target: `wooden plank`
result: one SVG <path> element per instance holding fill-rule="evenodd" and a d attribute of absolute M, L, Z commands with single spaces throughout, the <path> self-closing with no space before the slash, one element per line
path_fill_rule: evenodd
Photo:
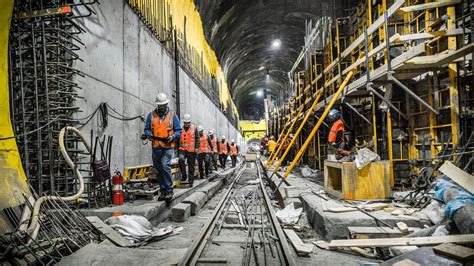
<path fill-rule="evenodd" d="M 390 238 L 368 239 L 346 240 L 332 240 L 329 244 L 329 248 L 352 247 L 381 247 L 404 246 L 414 246 L 435 245 L 445 243 L 456 243 L 460 244 L 465 243 L 474 243 L 474 234 L 468 234 L 464 235 L 459 235 L 437 236 L 424 237 L 406 238 Z"/>
<path fill-rule="evenodd" d="M 399 35 L 398 38 L 395 38 L 394 41 L 405 42 L 414 40 L 429 39 L 439 37 L 449 36 L 453 36 L 463 34 L 463 29 L 459 28 L 458 29 L 444 30 L 439 31 L 427 32 L 411 34 L 403 35 Z M 470 30 L 469 29 L 465 29 L 467 34 Z"/>
<path fill-rule="evenodd" d="M 357 37 L 341 54 L 338 58 L 337 58 L 329 65 L 323 70 L 325 74 L 329 72 L 341 59 L 347 57 L 355 48 L 361 44 L 364 39 L 364 34 L 362 34 Z M 384 16 L 380 16 L 367 28 L 367 32 L 368 36 L 375 32 L 384 22 Z M 389 19 L 405 2 L 405 0 L 396 0 L 394 4 L 387 9 L 387 14 Z"/>
<path fill-rule="evenodd" d="M 450 178 L 455 182 L 471 193 L 474 193 L 474 176 L 473 176 L 462 170 L 453 164 L 449 161 L 446 161 L 440 168 L 439 170 Z"/>
<path fill-rule="evenodd" d="M 449 50 L 438 54 L 433 55 L 421 56 L 413 58 L 414 59 L 407 60 L 405 64 L 401 69 L 426 69 L 438 67 L 442 66 L 442 65 L 450 63 L 457 59 L 466 55 L 474 52 L 474 43 L 465 46 L 459 49 L 453 51 Z"/>
<path fill-rule="evenodd" d="M 132 247 L 136 245 L 130 242 L 130 241 L 126 239 L 116 231 L 108 225 L 103 222 L 99 217 L 95 216 L 87 216 L 86 219 L 98 230 L 104 234 L 106 238 L 116 245 L 120 246 L 121 247 Z"/>
<path fill-rule="evenodd" d="M 284 231 L 288 238 L 299 255 L 300 254 L 308 254 L 312 253 L 313 249 L 313 245 L 307 244 L 303 242 L 302 241 L 294 231 L 290 229 L 284 229 Z"/>
<path fill-rule="evenodd" d="M 398 228 L 380 227 L 354 226 L 356 227 L 348 227 L 349 238 L 365 239 L 370 238 L 393 238 L 402 237 L 412 232 L 419 230 L 421 228 L 413 227 L 408 227 L 408 232 L 401 232 Z"/>
<path fill-rule="evenodd" d="M 313 244 L 322 249 L 328 250 L 329 249 L 328 245 L 329 243 L 325 241 L 321 240 L 317 240 L 319 241 L 312 241 Z"/>
<path fill-rule="evenodd" d="M 331 212 L 338 213 L 347 212 L 358 211 L 358 209 L 353 207 L 331 207 L 326 209 L 328 210 L 326 211 Z"/>
<path fill-rule="evenodd" d="M 362 34 L 353 42 L 341 53 L 341 57 L 344 58 L 350 54 L 359 44 L 361 44 L 364 39 L 364 34 Z M 384 22 L 384 16 L 382 15 L 377 18 L 367 29 L 367 34 L 369 35 L 375 32 Z M 389 19 L 405 2 L 405 0 L 396 0 L 394 4 L 387 9 L 387 14 Z"/>
<path fill-rule="evenodd" d="M 401 11 L 406 12 L 413 12 L 430 9 L 447 6 L 449 6 L 461 3 L 461 0 L 441 0 L 439 1 L 409 6 L 400 8 Z"/>
<path fill-rule="evenodd" d="M 474 260 L 474 249 L 450 243 L 446 243 L 440 245 L 433 248 L 433 251 L 437 254 L 438 254 L 464 262 Z"/>

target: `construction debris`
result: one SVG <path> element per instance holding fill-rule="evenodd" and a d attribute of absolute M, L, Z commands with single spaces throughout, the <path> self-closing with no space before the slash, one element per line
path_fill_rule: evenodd
<path fill-rule="evenodd" d="M 114 216 L 109 218 L 104 222 L 112 228 L 119 232 L 122 236 L 128 240 L 133 243 L 142 245 L 151 242 L 155 241 L 160 240 L 170 235 L 179 233 L 182 229 L 182 227 L 174 228 L 170 226 L 163 228 L 158 229 L 153 227 L 149 221 L 145 218 L 141 216 L 133 215 L 123 215 L 119 216 Z"/>
<path fill-rule="evenodd" d="M 297 223 L 301 214 L 304 208 L 300 208 L 296 209 L 295 210 L 294 203 L 289 203 L 284 209 L 278 210 L 275 214 L 280 222 L 281 222 L 288 225 L 292 225 Z"/>

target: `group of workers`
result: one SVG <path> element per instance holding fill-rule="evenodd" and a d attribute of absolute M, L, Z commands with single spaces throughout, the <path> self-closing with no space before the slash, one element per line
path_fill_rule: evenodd
<path fill-rule="evenodd" d="M 160 194 L 158 198 L 159 201 L 165 200 L 170 201 L 173 197 L 173 179 L 171 171 L 171 160 L 173 159 L 176 146 L 178 144 L 178 159 L 182 181 L 188 180 L 189 186 L 192 187 L 195 179 L 195 162 L 198 161 L 199 174 L 201 178 L 206 178 L 212 170 L 218 170 L 218 160 L 221 167 L 225 169 L 227 158 L 230 155 L 232 163 L 232 167 L 236 167 L 237 157 L 239 153 L 239 148 L 234 139 L 228 142 L 223 135 L 219 141 L 212 128 L 209 132 L 204 130 L 203 126 L 191 123 L 191 114 L 183 114 L 183 125 L 181 126 L 178 116 L 168 106 L 169 100 L 165 93 L 159 93 L 156 99 L 156 109 L 151 112 L 147 117 L 144 132 L 144 138 L 150 140 L 152 145 L 152 155 L 153 165 L 157 172 L 157 180 L 160 186 Z"/>
<path fill-rule="evenodd" d="M 200 177 L 205 179 L 211 171 L 218 169 L 217 160 L 224 170 L 228 155 L 231 155 L 232 167 L 236 166 L 237 157 L 240 149 L 232 138 L 230 145 L 223 135 L 219 141 L 212 129 L 206 132 L 201 125 L 197 126 L 191 122 L 191 115 L 186 113 L 183 117 L 183 126 L 181 127 L 180 121 L 177 115 L 168 106 L 169 100 L 165 93 L 159 93 L 156 99 L 157 108 L 147 115 L 143 138 L 151 141 L 153 166 L 157 171 L 157 180 L 160 186 L 160 194 L 158 200 L 171 200 L 173 197 L 173 179 L 171 171 L 171 161 L 174 157 L 174 152 L 178 139 L 179 151 L 179 164 L 182 182 L 188 180 L 189 186 L 192 187 L 194 182 L 195 162 L 197 158 Z M 328 138 L 328 142 L 335 148 L 337 154 L 345 155 L 344 144 L 344 124 L 338 109 L 331 109 L 328 115 L 328 119 L 332 124 Z M 277 147 L 274 136 L 269 137 L 265 136 L 261 141 L 261 152 L 265 152 L 268 146 L 269 153 L 274 152 Z M 294 135 L 290 134 L 280 150 L 285 151 L 288 147 L 289 142 Z M 291 158 L 292 156 L 289 152 L 287 157 Z M 186 173 L 186 165 L 188 168 Z"/>

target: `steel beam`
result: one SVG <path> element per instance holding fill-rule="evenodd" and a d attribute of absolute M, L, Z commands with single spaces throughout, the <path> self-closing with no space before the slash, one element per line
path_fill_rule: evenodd
<path fill-rule="evenodd" d="M 400 81 L 398 79 L 391 75 L 390 78 L 391 82 L 392 81 L 400 87 L 411 96 L 416 100 L 422 104 L 429 109 L 429 110 L 437 115 L 439 115 L 440 114 L 438 110 L 435 109 L 428 103 L 416 94 Z"/>

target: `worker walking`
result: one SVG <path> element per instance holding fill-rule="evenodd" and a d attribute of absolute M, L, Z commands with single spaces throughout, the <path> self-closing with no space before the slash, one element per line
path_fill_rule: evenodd
<path fill-rule="evenodd" d="M 210 155 L 212 151 L 212 143 L 207 133 L 203 131 L 203 127 L 199 124 L 198 129 L 200 142 L 200 146 L 198 152 L 197 158 L 198 160 L 198 164 L 200 175 L 201 178 L 205 178 L 208 176 L 210 168 Z"/>
<path fill-rule="evenodd" d="M 226 142 L 226 137 L 223 135 L 219 144 L 219 160 L 222 168 L 225 169 L 228 153 L 230 151 L 230 147 L 227 141 Z"/>
<path fill-rule="evenodd" d="M 179 156 L 179 161 L 178 159 L 181 175 L 181 180 L 185 182 L 189 176 L 189 187 L 193 187 L 193 184 L 195 176 L 195 168 L 196 154 L 200 146 L 200 142 L 198 130 L 196 125 L 191 123 L 191 118 L 190 114 L 184 114 L 183 119 L 183 128 L 182 133 L 180 137 Z M 186 173 L 186 164 L 188 168 Z"/>
<path fill-rule="evenodd" d="M 269 139 L 268 146 L 269 154 L 273 153 L 275 150 L 277 146 L 277 141 L 276 143 L 275 138 L 272 134 L 272 136 L 270 136 L 270 141 Z"/>
<path fill-rule="evenodd" d="M 232 165 L 232 167 L 234 167 L 236 166 L 237 156 L 239 151 L 238 147 L 235 143 L 234 139 L 231 140 L 230 149 L 230 153 Z"/>
<path fill-rule="evenodd" d="M 160 194 L 157 200 L 165 200 L 170 201 L 173 197 L 173 192 L 171 168 L 171 161 L 174 155 L 175 140 L 179 138 L 182 130 L 179 120 L 174 111 L 170 110 L 168 106 L 169 100 L 165 93 L 159 93 L 156 98 L 155 102 L 157 106 L 155 110 L 148 114 L 144 130 L 145 136 L 151 141 L 152 147 L 152 155 L 153 165 L 157 172 L 157 180 L 160 186 Z"/>
<path fill-rule="evenodd" d="M 209 136 L 211 140 L 212 146 L 212 152 L 210 156 L 211 158 L 211 162 L 214 170 L 218 171 L 217 163 L 219 151 L 219 147 L 218 143 L 217 136 L 215 136 L 213 130 L 209 130 Z"/>

